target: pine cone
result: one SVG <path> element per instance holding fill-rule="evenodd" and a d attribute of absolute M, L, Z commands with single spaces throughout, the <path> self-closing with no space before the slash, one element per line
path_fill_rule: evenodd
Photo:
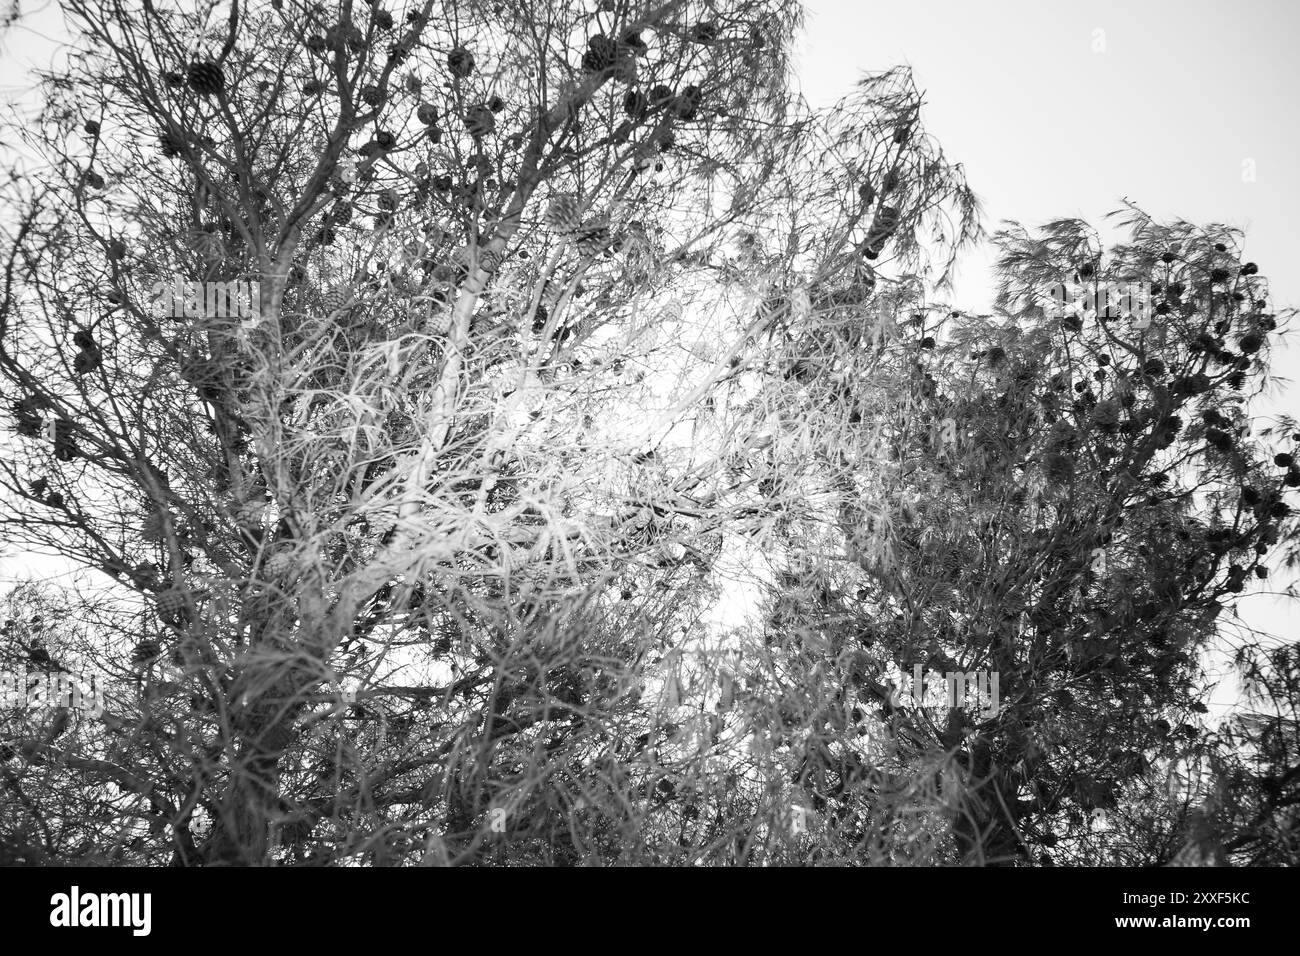
<path fill-rule="evenodd" d="M 225 82 L 224 74 L 220 66 L 212 61 L 195 61 L 189 65 L 187 77 L 190 87 L 201 96 L 207 97 L 219 94 L 223 90 Z"/>
<path fill-rule="evenodd" d="M 332 287 L 323 294 L 322 299 L 326 312 L 332 314 L 346 308 L 352 302 L 352 294 L 346 286 L 340 284 Z"/>
<path fill-rule="evenodd" d="M 264 566 L 267 576 L 277 578 L 285 576 L 293 569 L 293 558 L 289 553 L 281 551 L 274 554 L 269 557 Z"/>
<path fill-rule="evenodd" d="M 649 101 L 644 93 L 634 90 L 630 90 L 624 95 L 623 107 L 626 114 L 634 120 L 640 120 L 647 114 L 649 107 Z"/>
<path fill-rule="evenodd" d="M 495 130 L 496 121 L 495 116 L 487 106 L 479 104 L 469 107 L 466 112 L 465 121 L 467 130 L 473 138 L 478 139 L 491 133 Z"/>
<path fill-rule="evenodd" d="M 365 47 L 365 34 L 354 24 L 345 21 L 338 24 L 327 32 L 326 39 L 327 43 L 336 48 L 346 48 L 354 53 L 360 52 Z"/>
<path fill-rule="evenodd" d="M 676 99 L 674 103 L 674 113 L 679 120 L 688 121 L 695 119 L 702 97 L 702 93 L 698 86 L 687 85 Z"/>
<path fill-rule="evenodd" d="M 29 437 L 38 437 L 43 423 L 40 400 L 34 397 L 29 397 L 11 403 L 12 412 L 17 421 L 17 433 Z"/>
<path fill-rule="evenodd" d="M 173 623 L 179 620 L 186 610 L 185 593 L 179 589 L 172 588 L 158 592 L 155 596 L 156 604 L 156 612 L 159 618 L 168 623 Z"/>
<path fill-rule="evenodd" d="M 710 45 L 716 42 L 719 33 L 719 29 L 716 23 L 708 22 L 695 25 L 690 34 L 690 39 L 695 42 L 705 45 Z"/>
<path fill-rule="evenodd" d="M 450 310 L 443 309 L 434 312 L 430 317 L 429 329 L 434 335 L 445 336 L 450 333 L 452 326 L 452 314 Z"/>
<path fill-rule="evenodd" d="M 138 586 L 144 588 L 153 588 L 158 582 L 158 567 L 150 562 L 141 562 L 128 572 L 133 582 Z"/>
<path fill-rule="evenodd" d="M 874 221 L 862 248 L 862 254 L 869 259 L 873 259 L 878 256 L 884 245 L 893 234 L 897 227 L 899 219 L 899 212 L 896 207 L 886 206 L 881 206 L 877 211 Z"/>
<path fill-rule="evenodd" d="M 574 232 L 581 228 L 580 205 L 578 198 L 571 194 L 557 194 L 551 198 L 545 217 L 546 224 L 554 231 L 560 233 L 569 233 Z"/>
<path fill-rule="evenodd" d="M 140 666 L 150 663 L 159 657 L 161 653 L 161 646 L 155 641 L 147 639 L 139 642 L 132 651 L 131 660 L 135 665 Z"/>
<path fill-rule="evenodd" d="M 80 451 L 75 441 L 72 422 L 61 419 L 55 423 L 55 432 L 54 453 L 57 460 L 66 462 L 74 460 Z"/>
<path fill-rule="evenodd" d="M 164 157 L 171 158 L 181 155 L 185 147 L 185 142 L 182 137 L 169 131 L 164 131 L 160 136 L 159 142 L 161 152 Z"/>
<path fill-rule="evenodd" d="M 92 373 L 102 365 L 102 355 L 97 348 L 81 350 L 74 358 L 73 367 L 76 374 L 83 375 Z"/>
<path fill-rule="evenodd" d="M 474 57 L 469 50 L 463 47 L 456 47 L 448 55 L 448 67 L 453 76 L 459 78 L 467 77 L 473 72 L 475 65 Z"/>
<path fill-rule="evenodd" d="M 662 84 L 654 86 L 650 91 L 649 96 L 650 107 L 654 108 L 658 108 L 666 106 L 672 102 L 674 97 L 671 88 Z"/>
<path fill-rule="evenodd" d="M 255 500 L 242 503 L 235 509 L 235 519 L 241 526 L 253 528 L 260 527 L 265 505 L 262 501 Z"/>
<path fill-rule="evenodd" d="M 618 53 L 618 45 L 611 39 L 602 35 L 597 35 L 588 40 L 588 48 L 582 59 L 582 70 L 592 73 L 598 73 L 613 67 Z"/>
<path fill-rule="evenodd" d="M 579 250 L 583 255 L 594 256 L 598 255 L 610 245 L 610 233 L 606 226 L 596 223 L 587 223 L 582 225 L 577 236 L 577 245 Z"/>
<path fill-rule="evenodd" d="M 1233 441 L 1232 436 L 1228 433 L 1215 428 L 1211 428 L 1206 431 L 1206 441 L 1212 446 L 1222 453 L 1226 454 L 1232 451 L 1233 447 Z"/>

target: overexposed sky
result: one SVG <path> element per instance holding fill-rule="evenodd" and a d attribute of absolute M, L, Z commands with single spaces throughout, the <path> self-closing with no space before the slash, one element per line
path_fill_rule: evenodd
<path fill-rule="evenodd" d="M 1295 121 L 1300 85 L 1300 5 L 1292 0 L 1092 0 L 1086 3 L 1037 0 L 915 0 L 883 7 L 855 0 L 814 0 L 807 4 L 807 29 L 796 60 L 803 91 L 814 104 L 828 104 L 848 90 L 862 73 L 906 62 L 926 95 L 925 122 L 950 157 L 964 165 L 970 182 L 985 203 L 989 226 L 1009 217 L 1029 224 L 1075 215 L 1096 223 L 1125 196 L 1158 217 L 1179 216 L 1194 222 L 1223 222 L 1249 229 L 1247 253 L 1271 278 L 1277 302 L 1300 303 L 1300 278 L 1290 266 L 1300 260 L 1300 181 L 1300 130 Z M 985 286 L 981 257 L 971 256 L 957 287 L 977 298 Z M 1245 160 L 1255 160 L 1256 181 L 1242 182 Z"/>

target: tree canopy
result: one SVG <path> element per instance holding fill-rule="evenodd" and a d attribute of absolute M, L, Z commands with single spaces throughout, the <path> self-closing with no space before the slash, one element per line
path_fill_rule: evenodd
<path fill-rule="evenodd" d="M 975 193 L 924 126 L 922 98 L 906 69 L 869 74 L 832 109 L 814 110 L 792 88 L 788 52 L 801 10 L 786 0 L 556 2 L 173 4 L 62 0 L 76 37 L 64 67 L 41 76 L 39 109 L 4 129 L 27 155 L 9 164 L 0 302 L 0 383 L 12 451 L 0 464 L 0 519 L 9 545 L 57 554 L 83 572 L 72 589 L 27 583 L 8 594 L 0 665 L 25 675 L 92 669 L 106 676 L 105 713 L 62 707 L 0 709 L 1 860 L 135 864 L 916 863 L 1294 862 L 1298 786 L 1295 647 L 1232 629 L 1221 612 L 1251 583 L 1295 568 L 1298 424 L 1251 414 L 1287 318 L 1232 228 L 1157 222 L 1133 205 L 1119 212 L 1127 240 L 1107 250 L 1085 222 L 999 230 L 996 312 L 975 316 L 938 301 L 960 252 L 985 237 Z M 914 670 L 998 675 L 996 712 L 899 702 L 899 681 Z M 1208 658 L 1233 640 L 1250 706 L 1219 726 L 1207 718 Z M 1056 284 L 1097 290 L 1147 281 L 1153 315 L 1054 303 Z"/>

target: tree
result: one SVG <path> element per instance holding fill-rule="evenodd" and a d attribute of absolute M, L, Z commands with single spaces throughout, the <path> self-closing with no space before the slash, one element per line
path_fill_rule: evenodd
<path fill-rule="evenodd" d="M 1202 831 L 1197 806 L 1209 787 L 1223 802 L 1227 776 L 1212 773 L 1207 738 L 1203 657 L 1225 604 L 1253 578 L 1267 576 L 1266 555 L 1282 552 L 1284 568 L 1296 564 L 1296 526 L 1286 495 L 1296 484 L 1294 435 L 1276 448 L 1271 429 L 1253 437 L 1247 398 L 1266 383 L 1269 340 L 1279 326 L 1257 266 L 1235 258 L 1239 237 L 1224 228 L 1156 223 L 1134 208 L 1125 211 L 1132 239 L 1103 255 L 1083 222 L 1055 221 L 1036 236 L 1013 224 L 997 236 L 1004 288 L 997 316 L 913 314 L 911 328 L 888 352 L 871 386 L 841 405 L 817 399 L 835 387 L 830 376 L 808 382 L 809 408 L 829 408 L 830 420 L 806 425 L 838 486 L 839 526 L 813 554 L 830 555 L 837 537 L 853 565 L 807 564 L 809 529 L 789 536 L 787 563 L 807 597 L 778 584 L 770 623 L 787 650 L 782 660 L 807 690 L 805 725 L 814 731 L 793 779 L 840 821 L 880 805 L 877 793 L 847 786 L 846 768 L 868 766 L 898 774 L 928 766 L 932 785 L 921 790 L 948 815 L 957 858 L 986 862 L 1053 861 L 1168 862 Z M 1001 705 L 993 715 L 953 707 L 936 716 L 897 703 L 879 673 L 916 667 L 943 674 L 987 669 L 1000 674 Z M 1150 280 L 1154 320 L 1111 308 L 1055 310 L 1048 291 L 1061 282 L 1104 288 L 1141 278 Z M 1097 829 L 1098 814 L 1143 817 L 1142 836 L 1151 837 L 1168 791 L 1184 803 L 1172 838 L 1141 853 Z M 853 738 L 869 710 L 879 710 L 872 732 L 892 741 L 879 760 Z M 858 720 L 829 724 L 826 717 L 847 706 Z M 1202 767 L 1217 783 L 1194 785 L 1190 767 Z M 896 387 L 875 388 L 887 374 Z"/>
<path fill-rule="evenodd" d="M 586 838 L 565 838 L 580 799 L 599 804 L 607 850 L 642 825 L 639 794 L 659 785 L 660 766 L 630 774 L 614 756 L 626 738 L 664 730 L 631 691 L 647 654 L 675 639 L 703 591 L 694 569 L 708 568 L 727 509 L 691 497 L 719 475 L 722 456 L 675 456 L 661 440 L 746 364 L 773 354 L 789 305 L 736 319 L 727 299 L 740 279 L 758 290 L 770 279 L 769 252 L 721 257 L 743 221 L 800 230 L 801 185 L 778 170 L 804 170 L 821 122 L 786 92 L 784 50 L 798 13 L 787 3 L 625 5 L 458 4 L 456 11 L 296 4 L 204 6 L 189 12 L 71 1 L 80 54 L 65 73 L 45 76 L 41 122 L 16 134 L 49 165 L 13 181 L 0 344 L 0 374 L 25 453 L 4 471 L 14 540 L 56 550 L 145 600 L 156 620 L 121 618 L 123 640 L 100 651 L 143 668 L 109 720 L 126 732 L 113 768 L 85 765 L 85 787 L 103 787 L 125 764 L 138 791 L 170 800 L 134 859 L 188 863 L 340 858 L 470 860 L 490 851 L 492 809 L 505 809 L 516 852 L 582 856 Z M 918 98 L 897 76 L 865 86 L 826 135 L 847 154 L 818 194 L 830 209 L 845 188 L 855 204 L 807 245 L 786 241 L 785 258 L 826 279 L 853 263 L 850 233 L 872 220 L 876 245 L 896 234 L 905 253 L 917 224 L 957 182 L 939 156 L 907 146 Z M 689 393 L 661 406 L 646 445 L 627 421 L 675 362 Z M 679 336 L 711 311 L 713 333 L 735 335 L 711 356 L 678 354 Z M 893 191 L 907 166 L 930 180 L 906 185 L 906 217 L 864 191 L 868 172 Z M 886 122 L 893 137 L 888 153 L 851 152 Z M 30 749 L 28 763 L 52 768 L 66 757 L 52 742 Z M 850 293 L 862 299 L 871 283 L 855 263 Z M 218 296 L 244 290 L 254 299 L 238 309 Z"/>

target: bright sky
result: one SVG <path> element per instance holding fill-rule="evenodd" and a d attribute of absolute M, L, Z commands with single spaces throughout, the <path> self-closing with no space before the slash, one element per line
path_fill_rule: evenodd
<path fill-rule="evenodd" d="M 914 0 L 883 5 L 853 0 L 812 0 L 796 62 L 803 90 L 815 104 L 828 104 L 849 90 L 861 73 L 908 62 L 926 96 L 925 122 L 951 158 L 961 162 L 985 206 L 989 227 L 1007 218 L 1032 226 L 1052 218 L 1078 216 L 1096 224 L 1126 196 L 1156 216 L 1226 223 L 1247 229 L 1246 255 L 1271 278 L 1275 305 L 1300 304 L 1300 274 L 1289 271 L 1300 259 L 1300 238 L 1291 229 L 1300 219 L 1300 130 L 1292 113 L 1300 99 L 1300 2 L 1289 0 L 1091 0 L 1087 4 L 1036 0 Z M 12 103 L 31 63 L 48 64 L 60 19 L 48 4 L 1 43 L 0 97 Z M 958 274 L 954 302 L 967 309 L 986 309 L 991 301 L 987 253 L 969 254 Z M 1249 622 L 1282 637 L 1297 638 L 1294 612 L 1264 595 L 1241 602 Z M 1290 386 L 1259 410 L 1300 411 L 1300 390 Z M 1300 349 L 1274 353 L 1278 369 L 1293 379 L 1300 368 Z M 23 573 L 25 559 L 0 561 L 0 577 Z"/>
<path fill-rule="evenodd" d="M 1300 302 L 1300 276 L 1282 270 L 1300 258 L 1300 240 L 1290 228 L 1300 220 L 1300 127 L 1292 120 L 1300 92 L 1300 5 L 1291 0 L 1091 0 L 1087 4 L 1032 0 L 921 0 L 882 7 L 850 0 L 811 0 L 797 64 L 803 89 L 813 104 L 829 104 L 851 86 L 862 72 L 907 62 L 926 94 L 925 121 L 949 156 L 964 165 L 972 185 L 984 201 L 990 226 L 1010 217 L 1032 225 L 1051 218 L 1077 215 L 1096 224 L 1126 196 L 1157 216 L 1180 216 L 1194 222 L 1219 221 L 1248 228 L 1248 255 L 1273 277 L 1276 301 Z M 971 257 L 958 287 L 977 298 L 984 287 L 982 257 Z M 1243 182 L 1243 162 L 1254 160 L 1256 181 Z"/>

